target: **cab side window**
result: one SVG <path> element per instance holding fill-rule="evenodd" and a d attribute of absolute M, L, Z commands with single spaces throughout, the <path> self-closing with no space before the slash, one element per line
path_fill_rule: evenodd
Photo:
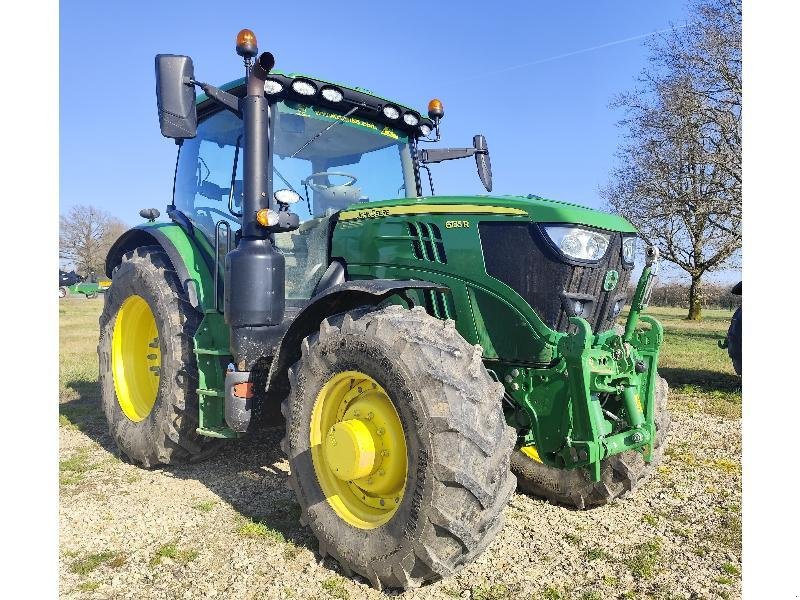
<path fill-rule="evenodd" d="M 241 145 L 242 133 L 242 123 L 240 119 L 228 111 L 220 111 L 199 124 L 196 138 L 185 140 L 181 148 L 177 170 L 174 202 L 177 209 L 183 212 L 209 239 L 213 241 L 215 225 L 222 220 L 227 221 L 235 231 L 240 219 L 230 212 L 229 203 L 232 187 L 234 211 L 241 211 L 242 195 L 241 172 L 241 161 L 237 166 L 238 173 L 234 173 L 234 164 Z"/>

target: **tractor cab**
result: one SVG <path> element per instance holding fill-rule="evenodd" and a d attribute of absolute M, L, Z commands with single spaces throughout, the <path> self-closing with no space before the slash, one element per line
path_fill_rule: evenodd
<path fill-rule="evenodd" d="M 349 205 L 396 198 L 416 197 L 418 171 L 413 158 L 413 134 L 404 120 L 404 128 L 376 120 L 364 104 L 364 94 L 354 91 L 360 104 L 344 103 L 345 88 L 332 86 L 303 76 L 275 76 L 267 82 L 288 92 L 270 104 L 272 183 L 274 197 L 285 198 L 300 222 L 296 230 L 274 232 L 274 246 L 286 259 L 286 300 L 309 299 L 328 266 L 328 242 L 338 213 Z M 243 202 L 242 120 L 235 114 L 218 106 L 205 106 L 201 97 L 196 137 L 184 141 L 180 148 L 175 177 L 174 204 L 212 244 L 220 222 L 227 222 L 221 237 L 240 227 Z M 222 87 L 237 96 L 244 92 L 244 80 L 239 80 Z M 323 93 L 311 97 L 291 91 L 296 81 L 304 86 L 294 86 L 306 93 L 320 88 Z M 406 121 L 420 120 L 418 115 L 406 111 Z M 334 102 L 325 98 L 337 100 L 344 108 L 331 106 Z"/>

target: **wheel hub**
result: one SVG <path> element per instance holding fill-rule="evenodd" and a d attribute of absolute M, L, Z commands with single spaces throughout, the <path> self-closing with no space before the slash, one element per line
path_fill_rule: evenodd
<path fill-rule="evenodd" d="M 368 476 L 374 471 L 376 464 L 376 445 L 374 437 L 365 423 L 357 419 L 350 419 L 338 423 L 330 428 L 327 435 L 324 450 L 324 455 L 329 467 L 340 480 L 349 481 Z"/>
<path fill-rule="evenodd" d="M 132 295 L 125 299 L 118 311 L 112 335 L 112 355 L 111 359 L 113 379 L 117 400 L 123 413 L 130 421 L 139 422 L 146 418 L 151 412 L 157 398 L 161 366 L 160 348 L 158 338 L 158 330 L 154 315 L 148 303 L 139 295 Z"/>
<path fill-rule="evenodd" d="M 334 375 L 320 390 L 312 412 L 310 438 L 311 455 L 317 479 L 330 505 L 343 520 L 357 528 L 370 529 L 386 523 L 393 516 L 402 499 L 407 477 L 407 454 L 404 430 L 397 411 L 386 392 L 372 377 L 358 371 L 346 371 Z"/>

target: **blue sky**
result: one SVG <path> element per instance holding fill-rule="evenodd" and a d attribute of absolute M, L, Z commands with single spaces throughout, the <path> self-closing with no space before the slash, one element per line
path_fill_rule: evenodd
<path fill-rule="evenodd" d="M 217 85 L 242 76 L 242 64 L 234 49 L 236 32 L 245 26 L 257 33 L 260 51 L 269 50 L 276 56 L 276 67 L 286 72 L 302 72 L 362 87 L 424 111 L 429 99 L 436 96 L 444 102 L 443 145 L 468 146 L 476 132 L 487 136 L 493 167 L 495 194 L 534 194 L 601 208 L 598 190 L 607 180 L 623 132 L 615 125 L 621 114 L 608 106 L 615 94 L 635 86 L 635 77 L 647 63 L 646 38 L 617 43 L 683 23 L 686 12 L 684 0 L 586 2 L 362 2 L 336 3 L 307 1 L 302 3 L 186 2 L 107 2 L 63 0 L 60 12 L 60 210 L 75 204 L 91 204 L 102 207 L 131 225 L 139 222 L 138 211 L 145 206 L 162 208 L 169 202 L 176 149 L 174 143 L 160 136 L 155 106 L 153 56 L 161 51 L 193 56 L 196 77 Z M 473 161 L 465 160 L 433 166 L 437 193 L 483 193 Z"/>

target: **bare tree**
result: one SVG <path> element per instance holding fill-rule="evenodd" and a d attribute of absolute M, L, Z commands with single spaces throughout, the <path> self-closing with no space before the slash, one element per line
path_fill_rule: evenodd
<path fill-rule="evenodd" d="M 69 262 L 80 275 L 88 276 L 93 273 L 100 274 L 104 271 L 105 259 L 107 253 L 111 246 L 127 228 L 123 222 L 104 211 L 92 206 L 79 205 L 71 208 L 67 215 L 60 215 L 60 226 L 59 255 L 60 259 Z"/>
<path fill-rule="evenodd" d="M 737 258 L 741 243 L 741 0 L 695 0 L 690 7 L 691 15 L 687 26 L 674 28 L 651 44 L 650 64 L 639 77 L 639 89 L 617 96 L 613 106 L 624 108 L 625 116 L 619 124 L 627 130 L 626 141 L 618 152 L 619 165 L 612 171 L 611 182 L 600 191 L 609 206 L 629 219 L 647 242 L 658 246 L 663 257 L 688 273 L 690 279 L 688 319 L 700 320 L 702 304 L 702 278 L 706 273 L 730 266 Z"/>

